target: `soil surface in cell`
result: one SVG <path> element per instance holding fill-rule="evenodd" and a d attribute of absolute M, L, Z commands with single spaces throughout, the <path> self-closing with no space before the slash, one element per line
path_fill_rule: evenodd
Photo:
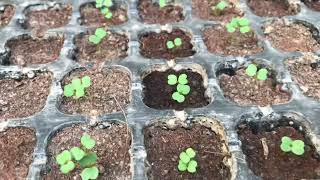
<path fill-rule="evenodd" d="M 276 21 L 267 23 L 264 27 L 264 32 L 267 38 L 271 43 L 273 47 L 281 51 L 288 52 L 292 52 L 296 51 L 303 52 L 314 52 L 320 49 L 320 45 L 318 41 L 319 37 L 315 37 L 311 31 L 311 29 L 300 23 L 287 23 L 281 20 Z"/>
<path fill-rule="evenodd" d="M 220 1 L 221 0 L 192 0 L 192 7 L 195 15 L 202 19 L 216 21 L 222 21 L 226 22 L 231 20 L 234 17 L 238 17 L 243 15 L 243 12 L 239 9 L 238 9 L 234 3 L 236 3 L 238 4 L 237 0 L 235 1 L 230 1 L 228 2 L 228 6 L 222 11 L 217 10 L 213 10 L 212 7 L 217 5 Z"/>
<path fill-rule="evenodd" d="M 96 63 L 113 60 L 117 59 L 117 60 L 125 58 L 127 56 L 128 46 L 129 40 L 127 36 L 121 34 L 108 32 L 108 34 L 100 43 L 96 45 L 90 42 L 89 43 L 89 38 L 91 34 L 92 33 L 80 34 L 74 38 L 74 43 L 76 47 L 74 54 L 74 58 L 78 61 L 82 63 L 96 62 Z"/>
<path fill-rule="evenodd" d="M 319 63 L 315 56 L 306 55 L 299 58 L 293 59 L 289 59 L 286 63 L 293 79 L 299 86 L 300 88 L 306 96 L 316 98 L 314 99 L 320 100 L 320 81 L 319 83 L 320 75 L 320 68 L 318 63 Z"/>
<path fill-rule="evenodd" d="M 164 72 L 154 71 L 149 74 L 143 79 L 144 90 L 144 96 L 143 100 L 145 104 L 149 107 L 157 109 L 171 109 L 182 110 L 185 108 L 193 108 L 205 106 L 209 104 L 209 98 L 205 94 L 206 88 L 205 90 L 203 79 L 201 75 L 195 72 L 190 69 L 177 71 L 170 69 Z M 186 74 L 188 77 L 188 85 L 190 86 L 191 90 L 189 94 L 185 96 L 185 100 L 182 104 L 172 99 L 172 94 L 177 90 L 177 85 L 169 85 L 167 81 L 170 74 L 174 74 L 178 77 L 181 74 Z"/>
<path fill-rule="evenodd" d="M 320 1 L 318 0 L 302 0 L 307 7 L 316 11 L 320 11 Z"/>
<path fill-rule="evenodd" d="M 149 179 L 158 180 L 171 180 L 175 179 L 184 180 L 193 180 L 197 179 L 206 180 L 225 180 L 231 178 L 230 168 L 224 164 L 224 160 L 231 157 L 222 148 L 222 144 L 227 143 L 222 140 L 220 136 L 208 128 L 197 124 L 191 128 L 187 129 L 180 127 L 174 130 L 169 130 L 167 128 L 156 126 L 147 127 L 144 131 L 144 141 L 147 153 L 147 159 L 151 168 L 149 174 L 148 172 Z M 184 151 L 191 146 L 196 151 L 196 155 L 195 159 L 198 164 L 197 172 L 193 174 L 185 172 L 179 172 L 178 168 L 179 154 Z"/>
<path fill-rule="evenodd" d="M 184 20 L 183 8 L 181 6 L 177 5 L 170 5 L 170 4 L 162 8 L 160 8 L 158 4 L 154 4 L 153 5 L 152 0 L 140 0 L 138 6 L 139 15 L 143 22 L 150 23 L 148 24 L 153 24 L 158 23 L 163 25 L 165 24 L 177 22 Z"/>
<path fill-rule="evenodd" d="M 62 174 L 55 158 L 57 154 L 61 153 L 64 150 L 81 146 L 80 138 L 86 133 L 92 137 L 96 142 L 96 144 L 92 151 L 97 153 L 98 159 L 99 179 L 122 180 L 131 180 L 131 158 L 129 152 L 131 145 L 131 132 L 126 125 L 118 124 L 105 124 L 96 126 L 98 127 L 91 127 L 84 125 L 75 125 L 63 129 L 56 134 L 51 140 L 47 150 L 48 160 L 46 171 L 42 173 L 45 180 L 68 180 L 72 179 L 77 180 L 81 180 L 80 174 L 82 169 L 78 168 L 66 175 Z"/>
<path fill-rule="evenodd" d="M 229 33 L 225 27 L 221 26 L 215 26 L 217 27 L 212 27 L 204 29 L 203 31 L 203 35 L 204 41 L 208 49 L 211 53 L 223 55 L 227 55 L 240 56 L 251 55 L 259 53 L 263 51 L 263 48 L 259 46 L 258 39 L 254 32 L 252 31 L 248 33 L 244 34 L 241 33 L 237 31 L 233 33 Z"/>
<path fill-rule="evenodd" d="M 220 86 L 223 91 L 225 97 L 238 104 L 243 105 L 252 105 L 265 106 L 277 104 L 285 103 L 289 101 L 291 97 L 290 93 L 284 91 L 282 85 L 277 82 L 274 75 L 268 75 L 268 79 L 264 81 L 259 80 L 255 77 L 251 77 L 247 75 L 244 68 L 242 68 L 233 73 L 236 73 L 231 75 L 229 74 L 223 74 L 219 76 L 219 80 Z"/>
<path fill-rule="evenodd" d="M 273 16 L 279 17 L 293 15 L 297 14 L 299 11 L 299 7 L 294 5 L 290 5 L 287 0 L 248 0 L 248 5 L 255 14 L 259 16 L 264 16 L 268 17 Z"/>
<path fill-rule="evenodd" d="M 149 58 L 161 59 L 165 59 L 170 60 L 170 59 L 186 57 L 191 56 L 195 54 L 195 51 L 193 50 L 193 46 L 191 43 L 191 35 L 179 29 L 175 29 L 171 31 L 173 32 L 161 31 L 160 33 L 152 32 L 145 33 L 140 36 L 140 52 L 142 56 Z M 167 42 L 170 41 L 174 41 L 175 39 L 176 38 L 181 38 L 182 42 L 182 45 L 178 47 L 174 47 L 173 49 L 168 49 L 167 46 Z"/>
<path fill-rule="evenodd" d="M 127 10 L 123 8 L 121 8 L 119 4 L 114 4 L 114 6 L 110 8 L 109 8 L 113 15 L 111 19 L 107 19 L 104 15 L 99 9 L 95 7 L 95 3 L 86 3 L 80 7 L 81 23 L 81 25 L 96 27 L 102 27 L 118 25 L 125 23 L 128 19 L 127 14 Z"/>
<path fill-rule="evenodd" d="M 11 39 L 7 42 L 5 46 L 10 50 L 9 62 L 6 63 L 22 66 L 25 66 L 37 64 L 44 64 L 55 61 L 59 58 L 61 49 L 62 49 L 64 42 L 64 37 L 60 36 L 52 36 L 45 39 L 34 39 L 28 35 L 22 35 L 15 38 Z"/>
<path fill-rule="evenodd" d="M 62 88 L 67 84 L 71 83 L 72 79 L 78 78 L 82 78 L 84 76 L 90 76 L 92 83 L 90 87 L 85 89 L 85 96 L 78 99 L 71 97 L 67 97 L 63 96 L 60 107 L 61 111 L 69 114 L 73 114 L 92 115 L 92 116 L 99 115 L 105 113 L 111 113 L 119 111 L 127 105 L 131 100 L 131 79 L 130 74 L 126 71 L 120 68 L 111 68 L 104 68 L 100 69 L 88 70 L 80 69 L 73 72 L 62 81 Z"/>
<path fill-rule="evenodd" d="M 36 138 L 35 131 L 31 129 L 25 128 L 7 128 L 4 132 L 0 132 L 0 166 L 1 164 L 0 173 L 1 179 L 5 180 L 18 179 L 26 179 L 29 171 L 29 167 L 33 161 L 33 155 L 34 149 L 36 145 Z"/>
<path fill-rule="evenodd" d="M 47 97 L 49 94 L 52 81 L 52 74 L 47 72 L 41 73 L 37 72 L 34 74 L 30 74 L 29 77 L 27 75 L 23 75 L 17 79 L 4 78 L 0 78 L 0 119 L 21 118 L 30 116 L 42 110 L 46 103 Z"/>
<path fill-rule="evenodd" d="M 320 179 L 320 158 L 314 147 L 301 131 L 298 130 L 299 127 L 295 128 L 285 121 L 280 120 L 276 122 L 264 122 L 258 124 L 254 122 L 248 123 L 243 123 L 239 125 L 238 130 L 239 137 L 242 142 L 242 149 L 245 155 L 250 169 L 257 175 L 266 180 L 283 179 Z M 301 157 L 290 152 L 288 153 L 284 152 L 280 149 L 281 139 L 284 135 L 294 140 L 298 139 L 304 141 L 305 145 L 305 153 Z M 265 145 L 261 145 L 263 141 Z"/>
<path fill-rule="evenodd" d="M 0 6 L 0 27 L 2 27 L 8 25 L 10 22 L 15 13 L 15 7 L 12 5 L 6 5 L 4 6 Z"/>
<path fill-rule="evenodd" d="M 26 20 L 24 25 L 28 28 L 36 30 L 38 35 L 43 35 L 43 31 L 44 32 L 48 29 L 63 27 L 63 26 L 67 25 L 71 18 L 72 14 L 72 7 L 69 3 L 69 5 L 62 5 L 57 4 L 53 7 L 51 7 L 47 9 L 39 10 L 31 10 L 26 13 Z"/>

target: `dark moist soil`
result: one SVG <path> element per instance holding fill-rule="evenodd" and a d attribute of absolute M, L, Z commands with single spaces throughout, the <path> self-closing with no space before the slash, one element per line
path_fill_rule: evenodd
<path fill-rule="evenodd" d="M 151 167 L 150 171 L 148 175 L 150 180 L 171 180 L 175 179 L 184 180 L 225 180 L 231 178 L 230 168 L 224 164 L 224 159 L 231 157 L 222 150 L 221 145 L 225 143 L 220 136 L 208 128 L 198 124 L 189 129 L 187 129 L 180 127 L 174 130 L 169 130 L 165 127 L 155 126 L 151 126 L 144 129 L 144 141 L 147 153 L 147 160 Z M 179 172 L 177 168 L 179 159 L 179 154 L 191 146 L 196 152 L 196 160 L 198 164 L 197 172 L 193 174 L 185 172 Z"/>
<path fill-rule="evenodd" d="M 24 75 L 18 79 L 14 79 L 2 78 L 0 80 L 0 119 L 3 120 L 14 118 L 21 118 L 30 116 L 42 110 L 46 103 L 47 97 L 49 94 L 52 81 L 52 74 L 47 72 L 42 73 L 38 72 L 35 72 L 35 76 L 30 78 L 26 75 Z"/>
<path fill-rule="evenodd" d="M 318 0 L 302 0 L 307 7 L 311 9 L 316 11 L 320 11 L 320 1 Z"/>
<path fill-rule="evenodd" d="M 289 4 L 287 0 L 248 0 L 248 5 L 255 14 L 259 16 L 271 17 L 272 16 L 281 17 L 285 16 L 294 15 L 298 13 L 299 12 L 299 8 L 296 7 L 296 6 Z"/>
<path fill-rule="evenodd" d="M 215 14 L 213 10 L 212 9 L 213 6 L 217 5 L 220 1 L 221 0 L 192 0 L 192 7 L 195 15 L 202 19 L 206 20 L 217 21 L 222 21 L 226 22 L 230 21 L 233 17 L 236 17 L 243 16 L 243 12 L 239 9 L 236 7 L 236 3 L 238 6 L 239 2 L 237 0 L 229 1 L 229 6 L 231 7 L 228 7 L 218 14 Z"/>
<path fill-rule="evenodd" d="M 1 179 L 5 180 L 22 179 L 26 179 L 29 171 L 29 167 L 33 161 L 33 154 L 36 144 L 36 135 L 34 130 L 27 128 L 7 128 L 4 132 L 0 132 L 0 152 L 1 150 L 0 157 L 0 173 Z"/>
<path fill-rule="evenodd" d="M 238 128 L 238 134 L 242 144 L 242 149 L 246 157 L 250 169 L 257 175 L 261 177 L 265 180 L 277 180 L 316 179 L 320 179 L 320 157 L 317 153 L 314 147 L 302 132 L 292 126 L 289 125 L 289 121 L 280 123 L 278 122 L 268 122 L 258 123 L 252 122 L 248 124 L 244 123 L 240 124 Z M 305 141 L 305 153 L 301 156 L 294 155 L 293 153 L 285 153 L 280 148 L 282 136 L 287 136 L 293 139 L 299 139 Z M 268 156 L 266 150 L 263 149 L 262 141 L 265 141 L 268 149 Z"/>
<path fill-rule="evenodd" d="M 143 79 L 144 90 L 144 96 L 143 100 L 145 104 L 149 107 L 157 109 L 169 109 L 182 110 L 185 108 L 193 108 L 205 106 L 209 104 L 209 98 L 205 95 L 206 88 L 205 90 L 203 79 L 201 75 L 189 69 L 177 71 L 170 69 L 164 72 L 154 71 L 149 74 Z M 188 85 L 190 86 L 191 90 L 189 94 L 185 96 L 186 100 L 182 103 L 179 103 L 172 99 L 172 95 L 176 90 L 176 85 L 168 85 L 167 80 L 168 75 L 173 74 L 177 76 L 184 73 L 188 75 Z"/>
<path fill-rule="evenodd" d="M 0 27 L 2 27 L 8 25 L 10 22 L 15 13 L 15 7 L 12 5 L 6 5 L 4 6 L 0 6 Z M 3 11 L 2 9 L 3 7 Z"/>
<path fill-rule="evenodd" d="M 263 28 L 264 28 L 264 32 L 267 38 L 271 43 L 273 47 L 279 50 L 286 52 L 292 52 L 296 51 L 303 52 L 314 52 L 320 49 L 320 45 L 315 38 L 311 32 L 311 29 L 300 23 L 296 23 L 286 22 L 283 20 L 280 20 L 269 23 L 266 24 Z"/>
<path fill-rule="evenodd" d="M 74 57 L 77 61 L 84 63 L 95 62 L 101 62 L 113 60 L 117 59 L 117 60 L 125 58 L 127 56 L 128 46 L 129 40 L 127 36 L 121 34 L 108 32 L 109 35 L 102 40 L 98 45 L 93 44 L 89 41 L 89 37 L 93 32 L 92 33 L 80 34 L 74 39 L 74 43 L 76 47 Z"/>
<path fill-rule="evenodd" d="M 86 3 L 80 7 L 81 23 L 81 25 L 96 27 L 102 27 L 118 25 L 125 23 L 128 19 L 127 14 L 127 10 L 120 7 L 116 4 L 114 7 L 110 8 L 111 12 L 113 13 L 113 17 L 110 19 L 106 19 L 104 15 L 102 14 L 98 8 L 95 8 L 95 3 Z"/>
<path fill-rule="evenodd" d="M 5 44 L 6 48 L 9 48 L 10 52 L 9 64 L 12 64 L 21 66 L 25 66 L 37 64 L 44 64 L 52 62 L 58 59 L 60 55 L 60 52 L 63 46 L 64 42 L 64 37 L 60 36 L 52 36 L 48 38 L 44 39 L 43 38 L 39 39 L 34 39 L 28 35 L 22 35 L 15 38 L 11 39 Z"/>
<path fill-rule="evenodd" d="M 92 127 L 78 124 L 63 129 L 56 134 L 51 140 L 47 150 L 48 160 L 47 169 L 48 170 L 42 173 L 45 180 L 72 180 L 81 180 L 80 174 L 82 169 L 78 168 L 67 175 L 63 175 L 60 171 L 55 159 L 56 155 L 60 153 L 64 150 L 72 148 L 72 147 L 81 145 L 80 140 L 81 136 L 85 133 L 89 134 L 96 142 L 96 145 L 93 149 L 99 158 L 98 163 L 98 168 L 100 173 L 98 179 L 123 180 L 130 180 L 132 175 L 131 172 L 131 158 L 129 152 L 131 148 L 131 132 L 126 125 L 118 124 L 113 124 L 99 125 L 96 127 Z"/>
<path fill-rule="evenodd" d="M 121 68 L 114 68 L 104 68 L 100 69 L 88 70 L 80 69 L 73 72 L 62 81 L 62 88 L 67 84 L 71 83 L 71 80 L 75 78 L 81 78 L 84 76 L 90 76 L 92 83 L 90 87 L 85 90 L 85 96 L 79 99 L 76 99 L 72 97 L 67 97 L 63 96 L 61 101 L 60 110 L 68 114 L 76 114 L 89 115 L 93 116 L 98 115 L 105 113 L 111 113 L 116 112 L 121 110 L 117 103 L 117 101 L 122 108 L 124 108 L 130 103 L 131 99 L 131 78 L 129 73 Z"/>
<path fill-rule="evenodd" d="M 191 43 L 191 34 L 187 33 L 180 29 L 173 29 L 172 32 L 162 31 L 160 33 L 152 32 L 145 33 L 141 35 L 140 36 L 140 54 L 145 57 L 149 58 L 160 59 L 165 59 L 170 60 L 170 59 L 186 57 L 194 55 L 196 53 L 193 49 L 193 45 Z M 166 45 L 167 41 L 172 41 L 176 38 L 178 38 L 178 37 L 182 39 L 182 44 L 180 47 L 176 47 L 172 49 L 168 49 Z"/>
<path fill-rule="evenodd" d="M 235 75 L 231 75 L 223 74 L 219 77 L 220 86 L 223 91 L 225 97 L 230 100 L 240 105 L 252 105 L 265 106 L 285 103 L 289 101 L 291 97 L 290 93 L 286 92 L 287 91 L 282 90 L 282 84 L 277 83 L 274 75 L 269 75 L 268 79 L 264 81 L 259 80 L 255 77 L 251 77 L 247 75 L 243 67 L 235 72 Z"/>
<path fill-rule="evenodd" d="M 157 23 L 162 25 L 182 21 L 184 20 L 183 9 L 183 8 L 177 5 L 168 5 L 162 8 L 160 8 L 158 4 L 154 4 L 153 5 L 152 0 L 140 0 L 138 4 L 138 7 L 139 15 L 143 22 L 150 23 L 148 24 L 153 24 Z"/>
<path fill-rule="evenodd" d="M 25 27 L 29 29 L 34 29 L 39 36 L 43 36 L 45 31 L 49 29 L 62 27 L 68 24 L 71 18 L 72 14 L 72 7 L 69 3 L 69 5 L 64 5 L 60 7 L 54 6 L 56 7 L 51 7 L 48 9 L 41 10 L 35 11 L 31 11 L 27 12 L 25 16 L 26 16 Z"/>
<path fill-rule="evenodd" d="M 250 32 L 245 34 L 243 34 L 237 31 L 233 33 L 231 33 L 227 32 L 226 28 L 222 26 L 215 26 L 217 27 L 212 27 L 204 29 L 203 31 L 203 35 L 204 41 L 207 47 L 208 51 L 215 54 L 225 55 L 242 56 L 251 55 L 259 53 L 263 51 L 263 48 L 259 46 L 258 38 L 254 32 Z"/>

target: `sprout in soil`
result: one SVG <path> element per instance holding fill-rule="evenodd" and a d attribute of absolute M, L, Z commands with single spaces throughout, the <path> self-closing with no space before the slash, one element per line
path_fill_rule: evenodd
<path fill-rule="evenodd" d="M 89 76 L 85 76 L 80 79 L 78 78 L 73 79 L 71 83 L 64 86 L 64 96 L 69 97 L 75 96 L 75 98 L 80 98 L 84 96 L 85 94 L 85 89 L 91 86 L 91 78 Z"/>
<path fill-rule="evenodd" d="M 106 31 L 102 28 L 98 28 L 95 30 L 95 34 L 94 35 L 90 35 L 89 40 L 90 42 L 96 45 L 100 43 L 102 40 L 104 38 L 108 35 Z"/>
<path fill-rule="evenodd" d="M 169 76 L 168 74 L 168 85 L 177 85 L 177 91 L 172 94 L 172 99 L 178 102 L 179 103 L 183 103 L 185 100 L 185 95 L 188 95 L 190 93 L 190 89 L 191 90 L 189 85 L 187 85 L 188 83 L 187 75 L 186 74 L 182 74 L 178 77 L 175 75 L 174 74 L 170 74 Z"/>
<path fill-rule="evenodd" d="M 172 49 L 176 47 L 178 47 L 182 45 L 182 39 L 180 38 L 175 38 L 174 41 L 167 41 L 166 45 L 168 49 Z"/>
<path fill-rule="evenodd" d="M 109 8 L 113 6 L 113 4 L 112 0 L 96 0 L 96 8 L 99 8 L 102 14 L 104 14 L 104 15 L 106 19 L 110 19 L 114 16 L 113 15 Z"/>
<path fill-rule="evenodd" d="M 246 18 L 232 18 L 232 20 L 226 25 L 227 31 L 230 33 L 234 33 L 238 28 L 239 30 L 242 34 L 243 34 L 247 33 L 251 31 L 250 25 L 250 21 Z"/>
<path fill-rule="evenodd" d="M 290 152 L 290 151 L 296 155 L 303 155 L 304 153 L 304 147 L 305 145 L 303 141 L 301 140 L 293 140 L 290 138 L 286 136 L 283 136 L 281 140 L 282 142 L 280 146 L 280 149 L 284 152 Z"/>
<path fill-rule="evenodd" d="M 162 8 L 166 6 L 167 4 L 166 0 L 159 0 L 159 4 L 160 8 Z"/>
<path fill-rule="evenodd" d="M 219 3 L 214 6 L 211 7 L 212 9 L 213 14 L 216 16 L 220 16 L 223 11 L 229 6 L 229 3 L 227 1 L 221 0 Z"/>
<path fill-rule="evenodd" d="M 196 155 L 196 152 L 191 148 L 189 148 L 185 151 L 181 152 L 179 156 L 179 159 L 178 170 L 182 172 L 187 171 L 190 173 L 195 173 L 196 171 L 197 165 L 197 161 L 195 160 L 194 159 Z"/>
<path fill-rule="evenodd" d="M 91 138 L 88 134 L 84 134 L 80 139 L 82 147 L 74 147 L 69 150 L 65 150 L 56 156 L 56 161 L 60 168 L 61 173 L 66 174 L 70 173 L 72 171 L 77 167 L 79 167 L 83 168 L 83 169 L 80 175 L 82 179 L 83 180 L 97 179 L 97 178 L 99 174 L 99 170 L 97 166 L 97 162 L 98 158 L 97 154 L 91 151 L 92 147 L 93 149 L 96 143 L 95 140 Z"/>
<path fill-rule="evenodd" d="M 253 77 L 257 75 L 257 79 L 260 80 L 264 81 L 265 80 L 268 78 L 268 70 L 265 68 L 261 68 L 258 72 L 258 69 L 256 65 L 254 64 L 250 64 L 246 69 L 246 74 L 251 77 Z"/>

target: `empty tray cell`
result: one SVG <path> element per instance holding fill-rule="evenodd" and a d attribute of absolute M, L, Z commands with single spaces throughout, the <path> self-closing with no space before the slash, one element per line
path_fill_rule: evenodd
<path fill-rule="evenodd" d="M 194 55 L 195 51 L 192 43 L 191 42 L 191 34 L 184 31 L 180 29 L 174 29 L 170 32 L 166 31 L 161 31 L 160 33 L 152 32 L 147 32 L 140 35 L 140 54 L 145 57 L 155 59 L 164 59 L 168 60 L 176 58 L 188 57 Z M 173 42 L 174 46 L 173 48 L 169 48 L 166 44 L 170 41 Z M 180 39 L 182 44 L 175 45 L 174 40 L 181 38 Z"/>
<path fill-rule="evenodd" d="M 27 179 L 29 167 L 33 161 L 33 154 L 36 144 L 36 135 L 34 130 L 27 128 L 18 127 L 16 128 L 10 128 L 6 129 L 0 133 L 0 162 L 1 166 L 0 171 L 1 179 Z"/>
<path fill-rule="evenodd" d="M 39 72 L 31 71 L 27 74 L 19 74 L 18 76 L 10 78 L 5 74 L 0 74 L 0 120 L 5 120 L 15 118 L 22 118 L 30 116 L 42 110 L 46 103 L 47 97 L 49 95 L 52 82 L 52 74 L 48 72 Z"/>
<path fill-rule="evenodd" d="M 287 117 L 281 117 L 275 121 L 262 121 L 258 122 L 250 121 L 244 122 L 238 125 L 238 134 L 242 144 L 242 150 L 245 155 L 249 167 L 255 174 L 263 179 L 319 179 L 320 177 L 319 171 L 320 163 L 320 157 L 315 148 L 306 135 L 306 129 Z M 284 152 L 280 145 L 284 144 L 282 138 L 287 137 L 291 139 L 288 144 L 291 148 L 290 142 L 300 140 L 304 142 L 304 146 L 295 147 L 298 149 L 304 149 L 304 153 L 301 155 L 295 155 L 289 148 L 289 152 Z"/>
<path fill-rule="evenodd" d="M 62 81 L 62 87 L 64 90 L 64 86 L 71 83 L 75 79 L 81 79 L 86 76 L 89 76 L 91 80 L 91 85 L 85 89 L 85 93 L 84 96 L 77 98 L 75 93 L 72 97 L 67 97 L 63 95 L 59 109 L 65 113 L 70 114 L 93 115 L 91 116 L 100 115 L 106 113 L 111 113 L 120 111 L 122 106 L 123 109 L 130 103 L 131 99 L 131 75 L 126 69 L 118 67 L 105 67 L 107 68 L 91 69 L 79 69 L 75 70 L 65 77 Z"/>
<path fill-rule="evenodd" d="M 99 172 L 98 179 L 127 180 L 132 179 L 131 168 L 131 156 L 129 151 L 131 150 L 131 131 L 126 124 L 118 123 L 103 123 L 96 126 L 92 126 L 77 124 L 64 128 L 55 133 L 50 140 L 47 150 L 48 161 L 46 170 L 41 173 L 44 180 L 60 180 L 81 179 L 80 174 L 85 169 L 78 165 L 76 168 L 67 174 L 63 174 L 60 170 L 60 168 L 56 161 L 56 156 L 65 150 L 69 150 L 73 147 L 78 147 L 85 149 L 81 144 L 81 138 L 85 135 L 89 135 L 91 139 L 95 141 L 95 146 L 90 150 L 86 150 L 87 153 L 91 152 L 96 154 L 98 158 L 95 166 L 98 168 Z M 75 164 L 79 164 L 76 160 L 72 160 Z"/>
<path fill-rule="evenodd" d="M 300 21 L 293 22 L 289 22 L 284 19 L 280 19 L 268 22 L 264 26 L 264 33 L 266 37 L 271 43 L 273 47 L 281 51 L 286 52 L 293 52 L 297 51 L 302 52 L 314 52 L 320 50 L 319 37 L 319 31 L 312 25 L 308 23 Z"/>
<path fill-rule="evenodd" d="M 127 36 L 127 35 L 114 32 L 107 31 L 107 35 L 97 44 L 95 44 L 89 41 L 89 39 L 90 35 L 94 34 L 94 32 L 90 32 L 82 33 L 76 36 L 74 39 L 75 48 L 74 53 L 74 59 L 82 63 L 97 63 L 107 61 L 124 59 L 128 54 L 128 46 L 129 40 Z"/>
<path fill-rule="evenodd" d="M 152 0 L 139 0 L 138 5 L 139 15 L 142 21 L 151 24 L 163 24 L 161 25 L 183 21 L 184 19 L 183 9 L 180 5 L 176 4 L 168 4 L 164 7 L 160 7 L 158 3 L 153 3 Z"/>
<path fill-rule="evenodd" d="M 203 38 L 209 52 L 216 54 L 223 55 L 244 56 L 257 54 L 263 51 L 263 49 L 260 45 L 260 43 L 256 34 L 253 29 L 247 33 L 243 34 L 238 31 L 231 33 L 228 32 L 225 26 L 217 25 L 218 26 L 208 27 L 203 30 Z"/>
<path fill-rule="evenodd" d="M 200 122 L 195 123 L 190 126 L 183 124 L 177 120 L 169 120 L 170 122 L 166 123 L 162 121 L 161 122 L 157 122 L 148 126 L 144 130 L 144 141 L 147 154 L 148 175 L 149 179 L 158 180 L 170 180 L 174 179 L 193 180 L 230 180 L 233 172 L 233 164 L 232 157 L 228 149 L 226 135 L 221 125 L 214 120 L 206 118 L 197 118 Z M 185 152 L 187 148 L 192 148 L 195 152 L 195 157 L 191 159 L 197 161 L 196 173 L 190 173 L 187 171 L 182 172 L 178 170 L 179 159 L 180 153 Z"/>
<path fill-rule="evenodd" d="M 243 16 L 244 12 L 240 9 L 240 5 L 239 0 L 225 1 L 223 2 L 227 2 L 227 6 L 222 10 L 218 9 L 217 6 L 221 1 L 219 0 L 192 0 L 192 6 L 194 15 L 202 19 L 206 20 L 217 21 L 221 21 L 225 22 L 229 21 L 234 17 L 236 17 Z"/>
<path fill-rule="evenodd" d="M 3 5 L 5 6 L 0 6 L 0 27 L 2 27 L 8 25 L 10 22 L 15 13 L 15 7 L 12 5 Z"/>
<path fill-rule="evenodd" d="M 269 17 L 273 16 L 278 17 L 288 16 L 297 14 L 300 10 L 300 6 L 296 2 L 292 3 L 292 2 L 293 1 L 289 2 L 291 0 L 248 0 L 247 4 L 256 15 L 261 16 Z"/>
<path fill-rule="evenodd" d="M 127 12 L 127 8 L 122 5 L 118 3 L 120 2 L 114 2 L 113 0 L 113 6 L 108 9 L 112 13 L 112 17 L 108 19 L 105 16 L 101 11 L 101 9 L 97 8 L 95 2 L 86 3 L 82 5 L 81 4 L 80 10 L 81 20 L 80 18 L 81 24 L 81 25 L 95 27 L 102 27 L 118 25 L 122 24 L 128 21 Z"/>
<path fill-rule="evenodd" d="M 307 7 L 311 9 L 316 11 L 320 11 L 320 1 L 316 0 L 302 0 Z"/>

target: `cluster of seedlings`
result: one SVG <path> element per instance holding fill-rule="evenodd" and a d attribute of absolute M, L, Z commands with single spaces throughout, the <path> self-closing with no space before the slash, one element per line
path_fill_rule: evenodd
<path fill-rule="evenodd" d="M 257 79 L 263 81 L 267 79 L 268 77 L 268 70 L 266 68 L 262 68 L 258 70 L 258 67 L 254 64 L 249 64 L 247 68 L 246 69 L 246 74 L 251 77 L 257 76 L 256 77 Z"/>
<path fill-rule="evenodd" d="M 77 99 L 83 97 L 85 94 L 85 89 L 91 86 L 92 82 L 91 83 L 91 78 L 89 76 L 85 76 L 80 79 L 78 78 L 73 79 L 71 83 L 64 86 L 64 95 L 67 97 L 72 97 L 72 96 Z"/>
<path fill-rule="evenodd" d="M 96 0 L 96 8 L 99 8 L 101 13 L 104 14 L 105 18 L 107 19 L 111 19 L 113 16 L 112 11 L 111 13 L 110 9 L 113 5 L 113 4 L 112 0 Z"/>
<path fill-rule="evenodd" d="M 223 12 L 229 5 L 230 4 L 226 1 L 222 0 L 214 6 L 211 7 L 213 15 L 218 16 L 220 16 Z"/>
<path fill-rule="evenodd" d="M 91 35 L 89 38 L 89 42 L 90 42 L 96 45 L 99 44 L 100 44 L 100 43 L 104 38 L 108 36 L 108 33 L 103 29 L 105 28 L 97 28 L 95 31 L 94 35 Z"/>
<path fill-rule="evenodd" d="M 188 83 L 188 76 L 186 74 L 182 74 L 177 77 L 177 76 L 173 74 L 169 74 L 171 75 L 168 75 L 168 84 L 174 86 L 172 85 L 177 85 L 176 92 L 175 91 L 172 95 L 172 99 L 178 102 L 179 103 L 183 103 L 185 100 L 185 96 L 189 94 L 191 89 L 189 85 L 187 85 Z"/>
<path fill-rule="evenodd" d="M 182 172 L 186 171 L 190 173 L 196 173 L 197 168 L 198 164 L 196 160 L 194 159 L 196 155 L 196 153 L 193 148 L 189 148 L 184 151 L 180 153 L 179 157 L 178 170 Z"/>

